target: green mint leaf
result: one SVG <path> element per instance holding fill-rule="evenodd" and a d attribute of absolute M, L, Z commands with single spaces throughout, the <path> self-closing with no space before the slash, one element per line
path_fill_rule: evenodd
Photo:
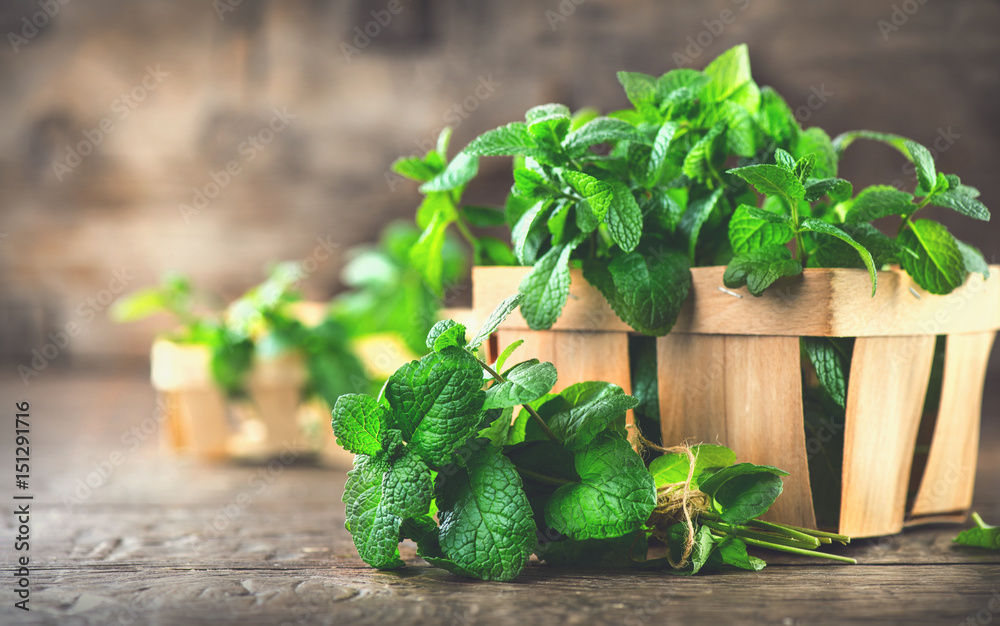
<path fill-rule="evenodd" d="M 799 126 L 794 114 L 791 109 L 779 94 L 769 87 L 764 87 L 760 89 L 761 99 L 761 105 L 757 120 L 764 133 L 775 140 L 779 144 L 788 144 L 796 137 L 799 131 Z"/>
<path fill-rule="evenodd" d="M 815 160 L 813 170 L 813 175 L 819 178 L 835 177 L 837 173 L 838 156 L 829 137 L 824 130 L 818 127 L 812 127 L 798 134 L 792 153 L 796 158 L 802 158 L 809 154 L 815 154 Z"/>
<path fill-rule="evenodd" d="M 546 395 L 556 383 L 557 375 L 555 367 L 550 363 L 543 363 L 528 361 L 517 365 L 505 374 L 506 381 L 494 383 L 486 392 L 485 409 L 511 407 L 532 402 Z"/>
<path fill-rule="evenodd" d="M 966 277 L 965 259 L 956 241 L 945 226 L 935 221 L 924 219 L 910 222 L 909 227 L 902 231 L 898 238 L 899 243 L 917 253 L 917 258 L 904 254 L 900 259 L 901 266 L 918 284 L 930 293 L 942 295 L 949 293 L 962 284 Z"/>
<path fill-rule="evenodd" d="M 772 245 L 783 245 L 792 240 L 794 232 L 787 222 L 787 218 L 770 212 L 745 205 L 741 205 L 736 210 L 730 220 L 728 231 L 730 243 L 734 253 L 741 254 Z M 778 223 L 772 223 L 772 218 L 777 219 Z M 766 220 L 760 218 L 767 214 Z"/>
<path fill-rule="evenodd" d="M 562 143 L 567 136 L 571 122 L 569 118 L 559 115 L 555 115 L 539 119 L 530 123 L 528 127 L 530 133 L 536 139 L 538 146 L 543 146 L 549 151 L 553 153 L 558 153 L 561 149 Z"/>
<path fill-rule="evenodd" d="M 424 193 L 449 191 L 463 187 L 477 175 L 479 164 L 478 157 L 464 153 L 460 153 L 450 162 L 443 172 L 421 186 L 420 191 Z"/>
<path fill-rule="evenodd" d="M 441 172 L 425 163 L 424 160 L 418 157 L 405 157 L 396 160 L 391 166 L 392 171 L 407 178 L 420 182 L 425 182 L 431 180 Z"/>
<path fill-rule="evenodd" d="M 649 187 L 655 186 L 658 182 L 660 178 L 670 150 L 673 139 L 679 126 L 677 122 L 666 122 L 660 127 L 653 144 L 644 178 L 648 183 Z"/>
<path fill-rule="evenodd" d="M 513 311 L 519 306 L 523 296 L 519 293 L 508 297 L 497 306 L 480 329 L 466 347 L 470 350 L 476 350 L 492 335 Z"/>
<path fill-rule="evenodd" d="M 386 385 L 385 396 L 405 439 L 432 465 L 442 466 L 450 462 L 451 454 L 475 429 L 485 398 L 482 388 L 482 370 L 478 361 L 467 351 L 454 347 L 449 347 L 406 364 L 395 372 Z"/>
<path fill-rule="evenodd" d="M 765 513 L 782 492 L 783 484 L 780 476 L 769 473 L 740 474 L 723 483 L 714 493 L 714 500 L 720 509 L 720 518 L 731 524 L 743 524 Z"/>
<path fill-rule="evenodd" d="M 929 193 L 935 186 L 937 175 L 933 158 L 927 148 L 917 143 L 910 140 L 905 140 L 904 145 L 909 155 L 910 160 L 914 163 L 916 171 L 918 182 L 921 188 Z"/>
<path fill-rule="evenodd" d="M 656 88 L 661 99 L 669 100 L 680 92 L 690 93 L 693 100 L 699 90 L 712 81 L 712 77 L 708 76 L 703 72 L 689 68 L 677 68 L 667 72 L 656 79 Z M 674 101 L 678 100 L 675 96 Z"/>
<path fill-rule="evenodd" d="M 651 250 L 617 255 L 609 263 L 588 260 L 584 262 L 584 275 L 587 281 L 597 287 L 619 317 L 632 328 L 644 334 L 659 336 L 667 334 L 673 326 L 691 288 L 691 274 L 688 259 L 682 254 L 672 251 Z"/>
<path fill-rule="evenodd" d="M 373 456 L 382 450 L 382 435 L 386 420 L 386 409 L 370 396 L 355 394 L 346 394 L 338 397 L 333 411 L 332 426 L 339 445 L 348 451 L 357 454 Z"/>
<path fill-rule="evenodd" d="M 726 99 L 752 80 L 749 60 L 748 47 L 744 44 L 740 44 L 724 52 L 711 62 L 704 70 L 704 74 L 710 77 L 711 81 L 701 90 L 702 96 L 707 102 L 719 102 Z"/>
<path fill-rule="evenodd" d="M 572 115 L 570 110 L 566 105 L 555 103 L 536 106 L 528 110 L 525 115 L 525 120 L 528 124 L 548 118 L 559 117 L 563 117 L 569 119 Z"/>
<path fill-rule="evenodd" d="M 974 528 L 963 530 L 953 541 L 956 543 L 972 547 L 1000 550 L 1000 527 L 990 525 L 985 523 L 978 513 L 971 514 L 976 525 Z"/>
<path fill-rule="evenodd" d="M 733 567 L 750 571 L 759 571 L 766 566 L 766 562 L 759 558 L 748 555 L 746 545 L 738 537 L 730 536 L 717 545 L 717 549 L 725 565 L 729 565 Z"/>
<path fill-rule="evenodd" d="M 984 280 L 989 278 L 990 270 L 988 265 L 981 251 L 973 246 L 960 240 L 956 239 L 956 243 L 963 257 L 966 270 L 969 273 L 978 273 L 982 275 Z"/>
<path fill-rule="evenodd" d="M 568 134 L 562 145 L 569 155 L 574 157 L 584 155 L 590 146 L 607 142 L 631 141 L 649 144 L 649 140 L 647 136 L 634 126 L 625 121 L 608 117 L 598 117 Z"/>
<path fill-rule="evenodd" d="M 723 103 L 721 109 L 721 114 L 726 124 L 726 140 L 730 151 L 736 155 L 748 158 L 755 156 L 759 148 L 760 140 L 760 133 L 759 128 L 750 112 L 743 106 L 730 100 Z"/>
<path fill-rule="evenodd" d="M 693 262 L 701 228 L 708 219 L 713 210 L 715 210 L 724 191 L 723 187 L 719 187 L 709 195 L 690 201 L 679 225 L 681 231 L 688 236 L 688 249 L 689 259 Z"/>
<path fill-rule="evenodd" d="M 929 201 L 931 205 L 948 208 L 969 217 L 984 221 L 990 221 L 990 213 L 988 208 L 974 196 L 969 194 L 961 187 L 957 189 L 933 194 Z"/>
<path fill-rule="evenodd" d="M 772 466 L 762 465 L 757 465 L 750 463 L 742 463 L 725 467 L 707 477 L 701 481 L 700 490 L 710 496 L 714 497 L 716 493 L 724 484 L 733 479 L 740 476 L 762 474 L 772 474 L 776 476 L 787 476 L 788 472 Z"/>
<path fill-rule="evenodd" d="M 471 226 L 485 228 L 497 227 L 504 226 L 505 221 L 503 212 L 494 208 L 471 205 L 466 205 L 461 208 L 461 213 L 463 217 Z"/>
<path fill-rule="evenodd" d="M 775 160 L 777 165 L 791 172 L 794 170 L 796 162 L 793 156 L 786 151 L 778 147 L 775 151 Z"/>
<path fill-rule="evenodd" d="M 551 207 L 551 203 L 547 201 L 539 201 L 520 217 L 513 228 L 511 237 L 514 248 L 513 252 L 518 261 L 523 264 L 529 264 L 538 250 L 535 249 L 538 229 L 547 211 Z"/>
<path fill-rule="evenodd" d="M 736 464 L 736 456 L 734 452 L 725 446 L 712 444 L 701 444 L 690 447 L 695 457 L 695 469 L 691 485 L 695 489 L 699 488 L 701 481 L 721 469 Z M 690 460 L 687 454 L 679 453 L 666 453 L 652 461 L 648 467 L 658 489 L 667 485 L 686 482 L 690 469 Z"/>
<path fill-rule="evenodd" d="M 549 526 L 572 539 L 580 540 L 618 537 L 638 530 L 648 518 L 656 504 L 656 494 L 652 477 L 646 469 L 641 459 L 624 439 L 610 433 L 604 433 L 591 445 L 579 451 L 574 460 L 576 470 L 580 477 L 579 482 L 559 487 L 545 505 L 545 520 Z"/>
<path fill-rule="evenodd" d="M 474 254 L 474 261 L 476 265 L 512 266 L 517 264 L 517 259 L 507 244 L 497 238 L 488 236 L 483 236 L 476 239 L 473 252 Z"/>
<path fill-rule="evenodd" d="M 475 436 L 481 439 L 486 439 L 492 444 L 497 447 L 502 447 L 506 445 L 508 440 L 513 416 L 513 407 L 507 407 L 502 409 L 497 408 L 493 409 L 489 409 L 484 413 L 485 417 L 485 422 L 489 425 L 477 432 Z"/>
<path fill-rule="evenodd" d="M 849 181 L 838 178 L 825 178 L 823 179 L 807 179 L 805 183 L 806 191 L 804 199 L 808 202 L 812 202 L 819 199 L 827 194 L 833 202 L 842 202 L 851 198 L 853 194 L 853 186 Z"/>
<path fill-rule="evenodd" d="M 643 105 L 655 105 L 657 100 L 657 79 L 650 75 L 634 72 L 618 71 L 617 77 L 624 90 L 629 101 L 638 108 Z"/>
<path fill-rule="evenodd" d="M 868 270 L 872 285 L 872 296 L 874 296 L 877 285 L 877 273 L 871 253 L 862 245 L 856 241 L 847 233 L 843 230 L 827 222 L 813 218 L 803 220 L 800 226 L 803 230 L 828 235 L 836 238 L 846 243 L 856 250 Z"/>
<path fill-rule="evenodd" d="M 514 170 L 513 174 L 516 187 L 524 196 L 534 199 L 542 199 L 551 195 L 554 190 L 545 177 L 533 170 L 527 168 L 519 167 Z"/>
<path fill-rule="evenodd" d="M 800 182 L 805 183 L 815 166 L 816 156 L 814 153 L 810 153 L 797 160 L 793 167 L 793 172 Z"/>
<path fill-rule="evenodd" d="M 750 293 L 755 296 L 760 296 L 764 290 L 780 278 L 799 274 L 802 270 L 801 264 L 792 258 L 791 252 L 783 246 L 769 246 L 756 250 L 736 255 L 730 262 L 724 274 L 723 281 L 726 287 L 733 289 L 741 287 L 745 285 Z"/>
<path fill-rule="evenodd" d="M 863 130 L 857 131 L 849 131 L 841 134 L 833 141 L 833 145 L 837 154 L 840 155 L 857 139 L 865 139 L 877 141 L 884 143 L 894 148 L 910 160 L 911 156 L 906 146 L 907 138 L 898 135 L 873 131 Z"/>
<path fill-rule="evenodd" d="M 466 329 L 464 325 L 458 323 L 453 320 L 440 320 L 431 329 L 428 335 L 426 343 L 428 349 L 438 352 L 449 346 L 464 347 L 466 343 L 465 333 Z"/>
<path fill-rule="evenodd" d="M 884 234 L 874 226 L 866 222 L 855 224 L 844 224 L 839 226 L 871 253 L 876 268 L 880 268 L 889 263 L 894 262 L 903 254 L 915 255 L 915 254 Z M 810 267 L 840 267 L 865 269 L 865 265 L 854 249 L 840 240 L 828 237 L 818 238 L 809 258 Z"/>
<path fill-rule="evenodd" d="M 381 569 L 396 569 L 405 565 L 399 557 L 398 545 L 402 518 L 387 508 L 382 487 L 384 477 L 389 469 L 389 464 L 383 459 L 358 454 L 354 462 L 354 468 L 349 473 L 342 501 L 346 504 L 346 529 L 350 532 L 361 559 L 369 565 Z"/>
<path fill-rule="evenodd" d="M 503 371 L 503 367 L 507 360 L 517 348 L 521 346 L 524 342 L 524 339 L 519 339 L 504 348 L 498 357 L 494 369 L 497 371 Z"/>
<path fill-rule="evenodd" d="M 913 202 L 913 196 L 908 193 L 886 185 L 876 185 L 864 188 L 849 204 L 849 208 L 845 217 L 845 223 L 859 223 L 868 222 L 891 215 L 909 216 L 917 207 Z"/>
<path fill-rule="evenodd" d="M 519 475 L 511 462 L 496 451 L 491 450 L 484 454 L 476 455 L 469 459 L 465 468 L 461 468 L 453 475 L 445 477 L 439 489 L 438 501 L 440 526 L 439 543 L 444 556 L 461 570 L 484 580 L 506 581 L 516 578 L 527 562 L 536 542 L 535 526 L 530 505 L 524 493 Z"/>
<path fill-rule="evenodd" d="M 443 161 L 447 161 L 448 150 L 453 133 L 453 127 L 444 127 L 438 137 L 436 147 L 437 154 Z"/>
<path fill-rule="evenodd" d="M 713 163 L 716 159 L 717 152 L 716 141 L 725 129 L 725 124 L 720 122 L 712 127 L 705 136 L 696 143 L 684 158 L 682 170 L 685 175 L 702 183 L 713 176 Z"/>
<path fill-rule="evenodd" d="M 454 216 L 440 210 L 433 217 L 430 223 L 413 246 L 410 252 L 409 260 L 414 269 L 416 269 L 430 289 L 441 297 L 443 293 L 443 252 L 445 244 L 447 227 L 454 221 Z"/>
<path fill-rule="evenodd" d="M 617 420 L 623 425 L 626 411 L 635 407 L 638 401 L 633 397 L 628 395 L 619 387 L 610 383 L 598 382 L 576 383 L 557 394 L 567 403 L 559 406 L 559 410 L 546 420 L 550 428 L 563 443 L 566 450 L 578 451 L 590 444 L 597 436 Z"/>
<path fill-rule="evenodd" d="M 558 318 L 568 298 L 570 285 L 569 258 L 573 251 L 583 240 L 582 235 L 568 244 L 553 247 L 534 265 L 532 269 L 520 282 L 519 291 L 524 295 L 520 305 L 522 315 L 530 328 L 537 330 L 550 328 Z"/>
<path fill-rule="evenodd" d="M 802 342 L 806 353 L 815 370 L 818 380 L 823 388 L 830 396 L 836 404 L 842 408 L 846 407 L 846 382 L 847 378 L 843 360 L 836 347 L 829 338 L 819 337 L 803 337 Z"/>
<path fill-rule="evenodd" d="M 620 182 L 613 182 L 612 187 L 612 200 L 606 218 L 608 232 L 612 239 L 616 243 L 626 252 L 632 252 L 638 244 L 642 231 L 642 212 L 630 190 L 626 185 Z"/>
<path fill-rule="evenodd" d="M 545 156 L 545 150 L 539 147 L 524 122 L 514 122 L 487 132 L 474 139 L 465 149 L 465 153 L 476 156 Z"/>
<path fill-rule="evenodd" d="M 586 199 L 595 217 L 603 221 L 613 201 L 613 193 L 611 185 L 582 172 L 571 170 L 565 170 L 562 177 L 569 183 L 571 187 Z"/>
<path fill-rule="evenodd" d="M 805 198 L 805 187 L 795 174 L 778 165 L 766 164 L 759 164 L 726 170 L 728 173 L 736 175 L 751 185 L 760 193 L 767 196 L 776 196 L 782 198 L 790 208 L 794 202 Z"/>

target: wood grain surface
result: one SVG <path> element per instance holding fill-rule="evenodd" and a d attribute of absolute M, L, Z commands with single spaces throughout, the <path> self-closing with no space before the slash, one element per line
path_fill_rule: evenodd
<path fill-rule="evenodd" d="M 736 572 L 690 579 L 625 571 L 569 571 L 532 563 L 517 581 L 502 584 L 467 581 L 430 567 L 416 557 L 412 544 L 401 547 L 408 567 L 400 572 L 378 572 L 362 564 L 344 527 L 343 473 L 279 460 L 262 466 L 181 462 L 157 454 L 155 396 L 143 374 L 124 377 L 66 376 L 50 371 L 24 388 L 16 378 L 0 380 L 0 394 L 8 416 L 15 400 L 32 402 L 32 475 L 31 612 L 15 610 L 9 567 L 13 560 L 11 515 L 0 520 L 0 561 L 5 572 L 0 589 L 0 623 L 5 625 L 212 624 L 450 625 L 537 624 L 952 624 L 978 618 L 1000 620 L 1000 555 L 951 545 L 957 526 L 912 529 L 899 536 L 858 541 L 840 552 L 860 559 L 859 566 L 842 566 L 762 553 L 771 564 L 759 574 Z M 1000 520 L 1000 438 L 994 402 L 988 405 L 974 507 L 989 520 Z M 10 459 L 13 444 L 6 425 L 0 441 L 0 459 Z M 12 485 L 0 492 L 9 501 Z"/>

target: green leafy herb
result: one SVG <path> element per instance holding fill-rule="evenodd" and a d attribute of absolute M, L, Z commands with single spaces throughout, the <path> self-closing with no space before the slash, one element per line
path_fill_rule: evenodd
<path fill-rule="evenodd" d="M 969 546 L 996 550 L 1000 550 L 1000 527 L 987 525 L 978 513 L 973 512 L 972 517 L 976 527 L 962 531 L 953 541 L 959 544 Z"/>

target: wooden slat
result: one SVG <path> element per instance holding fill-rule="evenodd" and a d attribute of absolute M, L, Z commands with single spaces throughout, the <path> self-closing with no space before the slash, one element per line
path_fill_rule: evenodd
<path fill-rule="evenodd" d="M 855 537 L 869 537 L 898 533 L 903 527 L 907 491 L 915 444 L 934 351 L 935 336 L 907 337 L 861 337 L 856 340 L 850 375 L 846 412 L 840 532 Z"/>
<path fill-rule="evenodd" d="M 764 519 L 815 528 L 803 420 L 799 341 L 792 337 L 764 337 L 672 335 L 658 339 L 659 392 L 663 441 L 669 446 L 683 441 L 717 443 L 732 447 L 742 461 L 776 466 L 791 473 L 784 480 L 784 490 Z"/>
<path fill-rule="evenodd" d="M 869 278 L 865 271 L 849 269 L 806 269 L 801 276 L 782 280 L 759 297 L 753 297 L 745 289 L 733 290 L 740 298 L 721 291 L 724 267 L 694 268 L 692 292 L 672 332 L 733 335 L 822 336 L 899 336 L 982 332 L 1000 329 L 1000 266 L 993 266 L 989 280 L 985 281 L 978 275 L 971 275 L 966 284 L 948 296 L 937 296 L 926 293 L 899 270 L 879 272 L 877 294 L 872 298 Z M 572 282 L 570 299 L 553 329 L 629 331 L 629 327 L 618 319 L 599 292 L 584 281 L 581 270 L 571 270 Z M 478 315 L 482 317 L 504 298 L 517 291 L 521 279 L 530 267 L 478 267 L 473 269 L 473 303 Z M 505 323 L 503 328 L 528 328 L 522 317 L 515 313 Z"/>
<path fill-rule="evenodd" d="M 943 382 L 940 407 L 925 471 L 911 513 L 914 517 L 952 513 L 965 513 L 971 505 L 977 460 L 982 399 L 987 367 L 995 333 L 980 333 L 963 335 L 949 335 L 947 339 Z"/>
<path fill-rule="evenodd" d="M 207 459 L 222 459 L 228 455 L 227 445 L 233 431 L 228 421 L 226 404 L 223 395 L 215 389 L 188 389 L 173 392 L 167 405 L 171 411 L 176 411 L 172 416 L 161 423 L 161 436 L 170 437 L 177 445 L 174 451 L 180 454 L 188 454 Z"/>

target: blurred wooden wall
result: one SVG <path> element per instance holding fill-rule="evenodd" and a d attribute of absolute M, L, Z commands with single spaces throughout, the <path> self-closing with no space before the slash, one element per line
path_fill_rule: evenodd
<path fill-rule="evenodd" d="M 835 134 L 858 126 L 900 133 L 940 149 L 940 167 L 981 188 L 985 204 L 1000 211 L 1000 115 L 1000 3 L 989 0 L 922 2 L 731 0 L 664 2 L 653 0 L 397 0 L 241 0 L 6 0 L 0 7 L 0 111 L 0 353 L 19 364 L 71 322 L 81 330 L 52 362 L 62 364 L 102 357 L 146 354 L 151 336 L 165 320 L 117 328 L 105 319 L 104 302 L 112 292 L 152 284 L 165 269 L 188 272 L 198 284 L 231 298 L 259 280 L 269 260 L 314 258 L 317 268 L 306 287 L 312 297 L 329 297 L 339 288 L 338 273 L 346 247 L 371 240 L 390 219 L 411 217 L 417 198 L 414 186 L 386 176 L 393 158 L 422 151 L 446 122 L 456 126 L 455 149 L 483 131 L 521 116 L 527 107 L 550 101 L 609 109 L 626 105 L 614 75 L 620 68 L 659 74 L 683 63 L 699 68 L 732 44 L 748 42 L 758 82 L 776 87 L 807 121 Z M 912 180 L 892 150 L 858 144 L 850 150 L 843 172 L 859 184 Z M 497 203 L 509 185 L 508 161 L 497 159 L 484 164 L 485 177 L 469 191 L 477 201 Z M 998 226 L 951 219 L 953 231 L 998 261 Z M 88 142 L 95 145 L 77 161 L 68 151 Z M 196 190 L 216 197 L 196 205 Z"/>

